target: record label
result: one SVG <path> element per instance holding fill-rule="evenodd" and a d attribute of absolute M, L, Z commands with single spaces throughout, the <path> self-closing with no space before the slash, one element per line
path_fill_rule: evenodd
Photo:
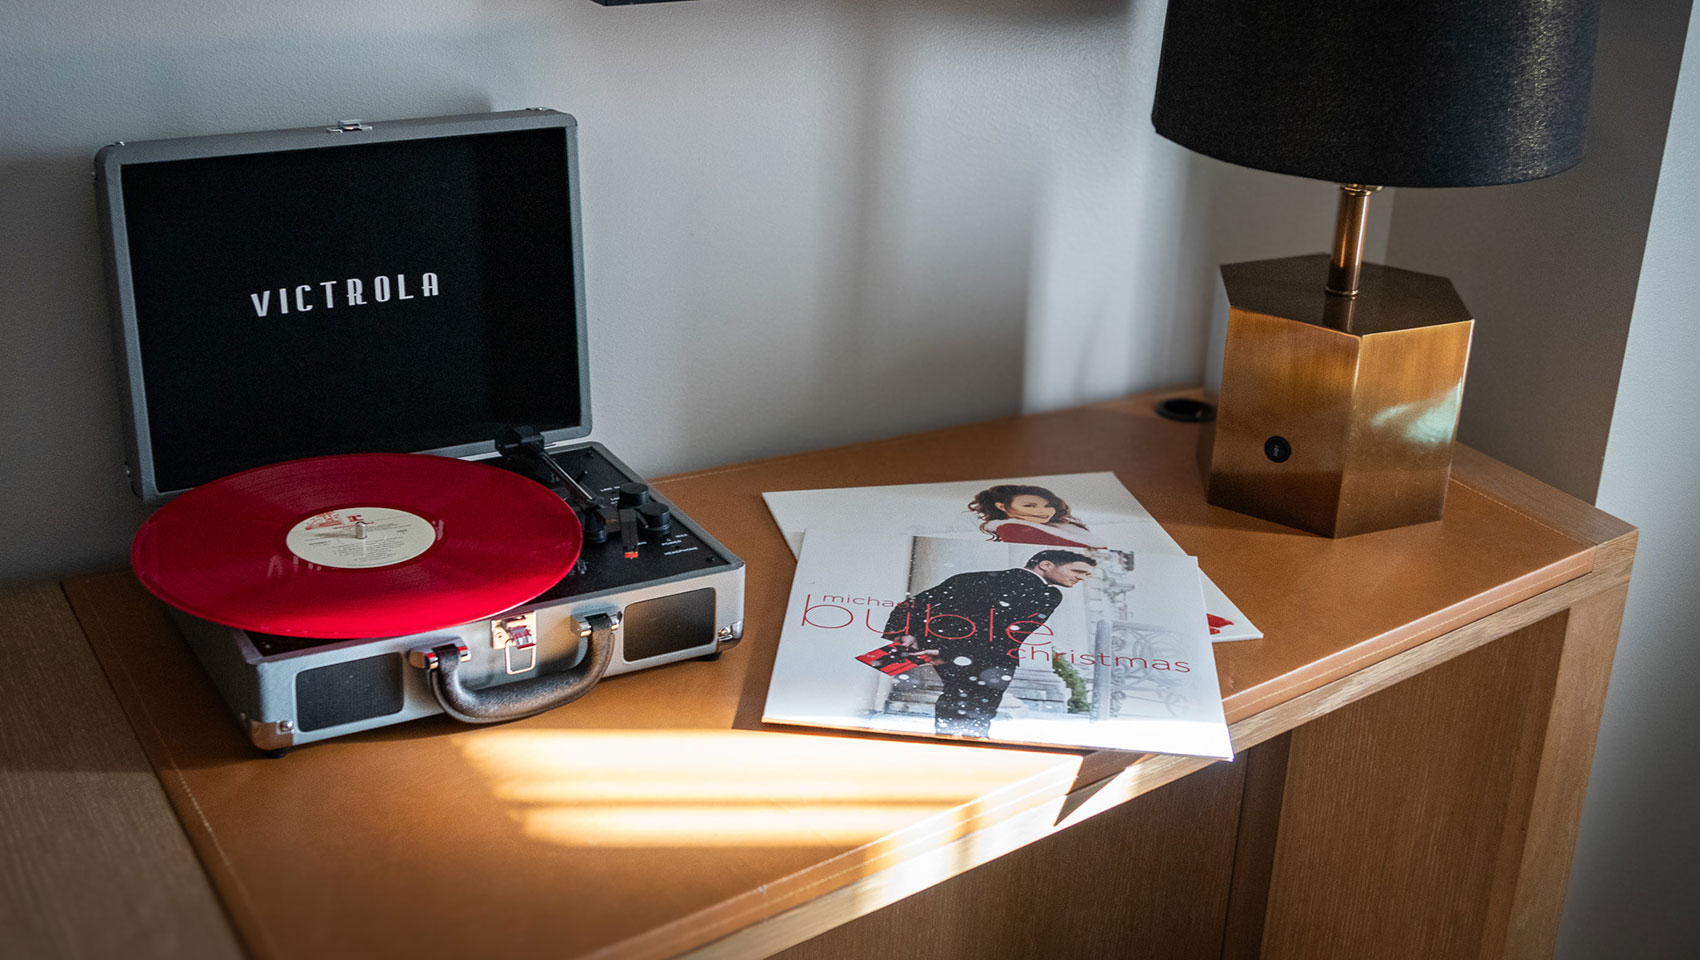
<path fill-rule="evenodd" d="M 419 515 L 398 509 L 370 506 L 353 506 L 316 514 L 295 525 L 285 537 L 289 550 L 299 558 L 321 566 L 343 569 L 359 569 L 389 566 L 419 557 L 436 542 L 436 531 L 431 523 Z"/>

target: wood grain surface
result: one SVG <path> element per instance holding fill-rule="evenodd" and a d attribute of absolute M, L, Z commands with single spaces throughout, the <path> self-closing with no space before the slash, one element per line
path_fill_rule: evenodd
<path fill-rule="evenodd" d="M 1103 814 L 1162 787 L 1185 797 L 1190 774 L 1240 778 L 1194 759 L 1002 748 L 796 731 L 759 722 L 793 563 L 759 496 L 763 490 L 1113 470 L 1264 630 L 1266 638 L 1215 648 L 1236 744 L 1242 750 L 1487 646 L 1628 579 L 1633 531 L 1490 462 L 1460 461 L 1443 522 L 1332 541 L 1204 505 L 1193 461 L 1197 428 L 1155 418 L 1147 397 L 706 471 L 656 482 L 671 499 L 749 563 L 745 642 L 716 663 L 691 663 L 612 678 L 573 707 L 498 728 L 468 728 L 437 718 L 308 746 L 279 761 L 257 760 L 157 603 L 125 572 L 67 580 L 74 611 L 247 949 L 259 957 L 550 955 L 598 957 L 757 956 L 790 946 L 1031 845 L 1075 851 L 1073 831 L 1147 828 L 1096 823 Z M 1529 777 L 1530 818 L 1561 823 L 1573 813 L 1560 797 L 1546 804 L 1540 785 L 1575 770 L 1576 750 Z M 1495 910 L 1539 916 L 1552 884 L 1515 883 Z M 1226 788 L 1225 834 L 1245 828 L 1240 789 Z M 1580 714 L 1535 739 L 1593 738 Z M 479 922 L 433 922 L 432 903 Z M 1499 817 L 1510 817 L 1513 787 L 1505 787 Z M 1563 668 L 1537 674 L 1562 685 Z"/>
<path fill-rule="evenodd" d="M 1572 605 L 1565 620 L 1565 635 L 1547 716 L 1537 718 L 1538 762 L 1528 806 L 1515 809 L 1515 830 L 1510 833 L 1497 877 L 1496 894 L 1505 918 L 1504 935 L 1494 934 L 1487 947 L 1496 955 L 1525 960 L 1552 956 L 1599 727 L 1628 592 L 1626 581 Z"/>
<path fill-rule="evenodd" d="M 1546 957 L 1552 950 L 1626 588 L 1619 585 L 1294 731 L 1261 952 L 1264 957 L 1371 956 L 1390 958 Z"/>
<path fill-rule="evenodd" d="M 152 771 L 122 715 L 57 583 L 0 588 L 0 760 L 0 954 L 9 957 L 160 957 L 233 958 L 242 953 Z"/>
<path fill-rule="evenodd" d="M 835 960 L 897 956 L 943 960 L 983 960 L 987 958 L 1045 958 L 1049 960 L 1215 960 L 1221 953 L 1223 918 L 1220 895 L 1232 873 L 1243 764 L 1215 764 L 1068 830 L 1050 836 L 776 955 L 781 960 Z"/>
<path fill-rule="evenodd" d="M 1223 957 L 1261 957 L 1275 849 L 1284 812 L 1289 733 L 1516 632 L 1620 592 L 1628 577 L 1626 561 L 1619 561 L 1254 715 L 1230 724 L 1236 750 L 1246 769 L 1232 884 L 1218 893 L 1227 920 L 1222 939 Z M 1050 807 L 1029 811 L 909 861 L 909 866 L 938 875 L 977 867 L 1020 847 L 1020 837 L 1045 838 L 1211 766 L 1206 760 L 1148 755 L 1104 779 L 1089 783 Z M 750 926 L 689 956 L 694 960 L 765 956 L 829 930 L 848 917 L 898 913 L 883 909 L 928 886 L 896 869 L 864 878 L 809 903 Z M 1522 800 L 1531 804 L 1527 824 L 1502 834 L 1493 890 L 1499 896 L 1507 881 L 1527 885 L 1522 872 L 1504 872 L 1506 851 L 1522 861 L 1511 870 L 1535 869 L 1544 879 L 1533 887 L 1560 899 L 1576 825 L 1573 820 L 1546 822 L 1535 816 L 1536 750 L 1520 751 L 1517 777 L 1529 787 L 1505 804 L 1508 812 Z M 1579 804 L 1587 777 L 1574 769 L 1575 751 L 1571 749 L 1570 781 L 1547 780 L 1561 796 Z M 1340 871 L 1324 876 L 1320 871 L 1303 879 L 1351 886 L 1355 866 L 1349 859 Z M 1620 558 L 1632 557 L 1634 530 L 1600 548 Z M 1588 717 L 1586 708 L 1563 724 L 1577 745 L 1591 745 L 1592 737 L 1577 729 L 1574 721 Z M 1544 725 L 1523 726 L 1520 736 L 1530 744 L 1544 737 Z M 1361 901 L 1348 916 L 1373 917 L 1381 906 Z M 1120 922 L 1140 925 L 1147 919 L 1132 904 Z M 1528 924 L 1528 934 L 1550 937 L 1557 928 Z M 1375 848 L 1346 848 L 1352 856 L 1375 857 Z M 1413 900 L 1408 910 L 1445 909 L 1446 903 L 1419 905 Z M 1579 671 L 1602 684 L 1606 675 L 1596 669 Z M 1466 792 L 1474 786 L 1456 778 L 1448 784 Z M 1509 921 L 1504 910 L 1489 908 L 1496 920 Z M 879 925 L 868 924 L 862 936 L 872 939 Z M 1477 812 L 1499 817 L 1499 812 L 1477 808 Z M 887 930 L 894 935 L 902 931 L 894 922 Z"/>
<path fill-rule="evenodd" d="M 1218 664 L 1229 720 L 1245 717 L 1589 572 L 1595 545 L 1633 528 L 1528 479 L 1480 455 L 1464 457 L 1455 471 L 1444 521 L 1337 540 L 1305 533 L 1205 503 L 1196 464 L 1198 426 L 1164 420 L 1153 412 L 1156 399 L 1177 391 L 1160 391 L 1073 410 L 994 421 L 858 445 L 745 463 L 667 478 L 668 495 L 745 557 L 751 567 L 747 629 L 761 642 L 777 633 L 794 561 L 770 521 L 759 493 L 766 490 L 925 482 L 1111 470 L 1265 633 L 1265 639 L 1218 647 Z M 1561 510 L 1594 522 L 1537 520 L 1535 509 Z"/>
<path fill-rule="evenodd" d="M 1496 870 L 1512 811 L 1528 804 L 1527 757 L 1518 754 L 1539 746 L 1529 735 L 1549 707 L 1564 628 L 1562 614 L 1466 654 L 1294 731 L 1262 953 L 1268 959 L 1367 956 L 1396 960 L 1476 956 L 1486 933 Z"/>

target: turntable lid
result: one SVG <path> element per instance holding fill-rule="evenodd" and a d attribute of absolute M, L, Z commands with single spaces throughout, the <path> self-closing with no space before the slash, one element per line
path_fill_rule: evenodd
<path fill-rule="evenodd" d="M 553 443 L 589 434 L 590 424 L 574 119 L 549 110 L 112 145 L 95 163 L 128 406 L 127 429 L 133 487 L 150 501 L 241 469 L 300 457 L 353 452 L 429 452 L 464 458 L 492 453 L 491 437 L 504 425 L 532 424 Z"/>

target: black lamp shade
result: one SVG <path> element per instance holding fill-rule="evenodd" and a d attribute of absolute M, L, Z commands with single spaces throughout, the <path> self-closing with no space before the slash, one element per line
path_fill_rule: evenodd
<path fill-rule="evenodd" d="M 1152 118 L 1158 134 L 1200 153 L 1246 167 L 1338 182 L 1388 186 L 1451 187 L 1513 183 L 1549 176 L 1575 165 L 1581 157 L 1597 27 L 1596 0 L 1170 0 Z"/>

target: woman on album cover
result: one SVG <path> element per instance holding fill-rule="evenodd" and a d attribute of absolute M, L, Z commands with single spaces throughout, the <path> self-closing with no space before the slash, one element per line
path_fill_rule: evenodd
<path fill-rule="evenodd" d="M 1037 485 L 1002 484 L 980 491 L 968 505 L 968 509 L 981 517 L 979 528 L 993 540 L 1002 542 L 1085 548 L 1104 548 L 1107 541 L 1088 529 L 1086 524 L 1073 515 L 1067 503 L 1049 489 Z"/>

